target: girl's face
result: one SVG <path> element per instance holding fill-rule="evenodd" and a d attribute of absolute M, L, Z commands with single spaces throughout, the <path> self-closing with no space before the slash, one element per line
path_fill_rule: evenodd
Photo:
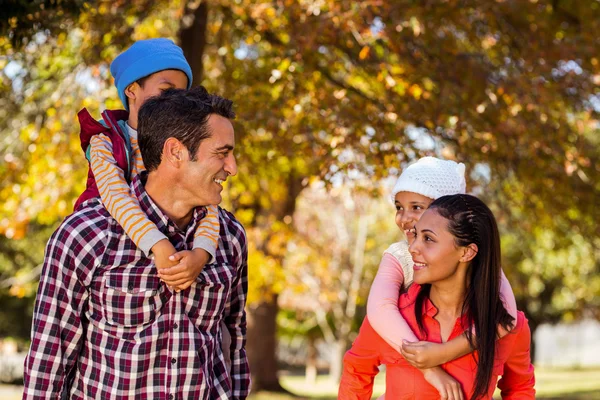
<path fill-rule="evenodd" d="M 465 254 L 465 247 L 460 247 L 456 246 L 454 237 L 448 229 L 448 220 L 439 215 L 434 208 L 424 213 L 416 225 L 416 236 L 409 248 L 411 254 L 414 262 L 414 282 L 420 284 L 434 283 L 452 277 L 457 271 L 460 261 L 463 261 Z"/>
<path fill-rule="evenodd" d="M 409 241 L 410 242 L 414 237 L 414 227 L 417 222 L 425 211 L 433 201 L 433 199 L 427 197 L 416 193 L 402 191 L 404 192 L 398 192 L 395 197 L 396 214 L 395 221 L 398 226 L 406 235 Z"/>

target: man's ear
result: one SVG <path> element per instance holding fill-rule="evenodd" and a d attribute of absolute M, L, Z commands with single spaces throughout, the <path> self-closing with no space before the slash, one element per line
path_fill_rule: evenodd
<path fill-rule="evenodd" d="M 187 149 L 177 138 L 169 137 L 165 142 L 163 148 L 162 159 L 170 163 L 179 169 L 183 161 L 187 160 Z"/>
<path fill-rule="evenodd" d="M 463 248 L 463 252 L 461 257 L 460 260 L 462 262 L 468 262 L 472 260 L 477 255 L 478 251 L 478 247 L 476 244 L 472 243 L 467 246 Z"/>

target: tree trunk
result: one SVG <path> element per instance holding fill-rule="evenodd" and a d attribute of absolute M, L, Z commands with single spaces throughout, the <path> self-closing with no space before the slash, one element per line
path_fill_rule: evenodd
<path fill-rule="evenodd" d="M 330 362 L 330 379 L 337 385 L 340 381 L 342 373 L 343 367 L 343 358 L 348 346 L 348 341 L 345 337 L 340 339 L 338 339 L 332 347 L 332 352 Z"/>
<path fill-rule="evenodd" d="M 184 3 L 184 11 L 179 33 L 180 44 L 185 56 L 191 67 L 193 74 L 193 86 L 200 85 L 203 77 L 203 55 L 206 43 L 206 33 L 208 18 L 208 6 L 206 1 L 203 1 L 194 9 L 190 7 L 190 2 Z"/>
<path fill-rule="evenodd" d="M 316 339 L 311 336 L 308 339 L 306 362 L 305 377 L 305 381 L 307 385 L 313 385 L 316 383 L 317 373 L 317 356 Z"/>
<path fill-rule="evenodd" d="M 247 336 L 247 354 L 249 359 L 252 379 L 252 392 L 255 393 L 262 390 L 280 392 L 285 391 L 279 384 L 277 373 L 278 368 L 275 350 L 276 348 L 276 316 L 278 311 L 277 296 L 273 296 L 270 302 L 262 302 L 247 306 L 247 319 L 248 323 Z"/>

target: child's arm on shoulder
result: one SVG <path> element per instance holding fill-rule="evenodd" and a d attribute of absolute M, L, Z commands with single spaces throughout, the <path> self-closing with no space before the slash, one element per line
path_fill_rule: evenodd
<path fill-rule="evenodd" d="M 443 344 L 423 341 L 419 341 L 415 334 L 402 316 L 398 307 L 398 300 L 404 277 L 402 266 L 396 257 L 386 251 L 381 261 L 377 274 L 371 287 L 367 305 L 367 313 L 372 328 L 393 348 L 400 353 L 414 366 L 420 369 L 432 368 L 471 352 L 471 346 L 464 335 Z"/>
<path fill-rule="evenodd" d="M 418 368 L 429 368 L 456 359 L 472 352 L 473 350 L 465 334 L 463 334 L 451 340 L 444 344 L 440 344 L 423 341 L 412 343 L 403 343 L 402 352 L 403 356 L 414 366 Z M 513 326 L 517 323 L 517 312 L 516 301 L 509 282 L 502 270 L 501 275 L 500 294 L 507 311 L 514 319 Z M 498 335 L 500 339 L 511 331 L 499 325 L 498 328 Z M 473 340 L 477 341 L 475 335 Z"/>
<path fill-rule="evenodd" d="M 398 302 L 401 288 L 404 281 L 404 276 L 401 264 L 392 254 L 386 252 L 383 256 L 377 273 L 370 290 L 367 305 L 367 314 L 372 328 L 393 348 L 399 352 L 402 344 L 402 340 L 407 340 L 413 342 L 418 340 L 405 320 L 402 316 L 398 307 Z"/>
<path fill-rule="evenodd" d="M 169 259 L 175 262 L 179 262 L 176 266 L 161 270 L 160 275 L 163 280 L 170 282 L 172 286 L 179 290 L 185 290 L 194 282 L 206 264 L 215 259 L 220 229 L 217 206 L 212 205 L 207 207 L 207 214 L 201 221 L 195 232 L 193 251 L 182 251 L 177 253 Z"/>
<path fill-rule="evenodd" d="M 127 234 L 136 245 L 140 249 L 148 256 L 153 253 L 155 257 L 155 262 L 158 269 L 176 265 L 167 258 L 175 253 L 174 247 L 142 210 L 138 201 L 127 183 L 124 172 L 118 165 L 113 155 L 113 148 L 111 140 L 105 135 L 99 134 L 91 138 L 90 145 L 90 164 L 102 202 L 111 215 L 123 228 Z"/>
<path fill-rule="evenodd" d="M 508 313 L 513 319 L 513 327 L 517 324 L 518 312 L 515 297 L 511 287 L 510 283 L 505 275 L 503 270 L 501 270 L 500 292 L 500 296 L 503 303 Z M 512 328 L 508 330 L 499 325 L 498 328 L 498 334 L 500 338 L 504 337 Z"/>

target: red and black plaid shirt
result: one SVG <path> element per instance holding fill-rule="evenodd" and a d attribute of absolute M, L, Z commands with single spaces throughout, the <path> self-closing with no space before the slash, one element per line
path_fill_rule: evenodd
<path fill-rule="evenodd" d="M 153 261 L 143 255 L 106 210 L 99 199 L 93 199 L 67 218 L 49 240 L 34 311 L 31 346 L 25 362 L 24 399 L 57 399 L 66 394 L 73 399 L 245 399 L 249 392 L 250 378 L 245 348 L 246 319 L 244 309 L 247 292 L 247 244 L 244 229 L 231 214 L 219 209 L 221 232 L 215 262 L 205 266 L 194 285 L 179 293 L 172 292 L 158 278 Z M 161 212 L 146 193 L 140 178 L 136 177 L 131 185 L 143 210 L 178 250 L 191 249 L 196 227 L 205 214 L 205 208 L 197 208 L 186 230 L 182 231 Z M 221 320 L 225 323 L 231 335 L 231 374 L 227 369 L 221 348 Z"/>

